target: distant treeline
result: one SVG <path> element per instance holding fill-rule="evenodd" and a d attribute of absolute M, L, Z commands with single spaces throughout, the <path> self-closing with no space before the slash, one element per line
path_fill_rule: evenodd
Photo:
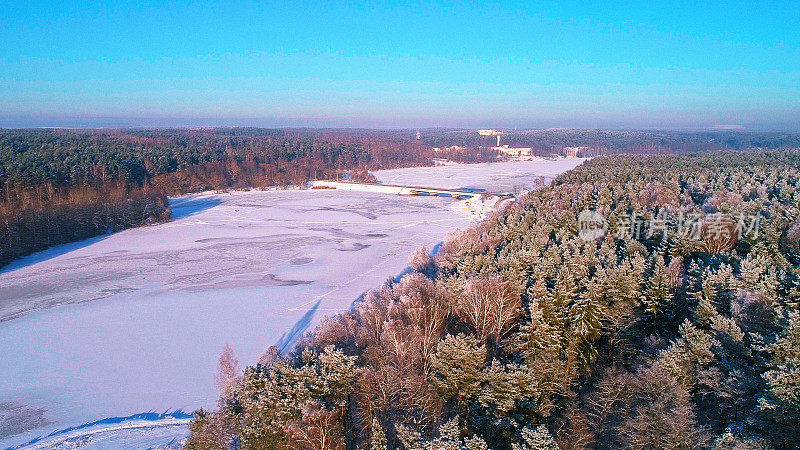
<path fill-rule="evenodd" d="M 496 159 L 495 152 L 472 149 L 437 155 L 411 132 L 355 130 L 277 130 L 246 128 L 221 129 L 64 130 L 48 129 L 0 130 L 0 267 L 16 258 L 48 247 L 134 226 L 168 219 L 170 215 L 166 196 L 206 190 L 237 188 L 300 185 L 314 178 L 334 178 L 346 171 L 431 165 L 435 156 L 463 162 L 477 162 Z"/>
<path fill-rule="evenodd" d="M 718 150 L 776 149 L 800 147 L 800 133 L 724 131 L 689 132 L 667 131 L 549 129 L 545 130 L 504 130 L 501 143 L 513 146 L 531 147 L 535 155 L 546 156 L 554 154 L 563 154 L 564 147 L 588 147 L 584 152 L 586 156 L 593 156 L 623 154 L 660 154 L 683 153 Z M 434 147 L 457 145 L 467 147 L 492 146 L 496 144 L 496 136 L 480 136 L 473 130 L 430 129 L 421 131 L 421 138 L 427 144 Z"/>

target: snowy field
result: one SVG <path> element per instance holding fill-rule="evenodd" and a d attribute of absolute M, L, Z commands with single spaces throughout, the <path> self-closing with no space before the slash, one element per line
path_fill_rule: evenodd
<path fill-rule="evenodd" d="M 441 241 L 448 231 L 470 224 L 470 218 L 452 198 L 410 197 L 330 190 L 288 190 L 189 195 L 173 200 L 173 222 L 139 228 L 46 250 L 17 261 L 0 272 L 0 448 L 23 443 L 59 430 L 105 419 L 137 414 L 213 407 L 217 396 L 213 384 L 218 353 L 229 342 L 244 365 L 254 363 L 271 344 L 286 347 L 324 315 L 347 309 L 363 292 L 402 272 L 413 249 Z M 581 159 L 389 170 L 375 173 L 382 182 L 447 188 L 478 187 L 507 192 L 518 186 L 533 186 L 538 176 L 552 177 L 581 163 Z M 142 426 L 134 419 L 110 428 L 107 423 L 63 433 L 65 444 L 90 448 L 108 447 L 111 441 L 127 448 L 144 448 L 174 444 L 188 431 L 174 417 L 160 427 Z M 38 442 L 57 442 L 61 435 Z"/>

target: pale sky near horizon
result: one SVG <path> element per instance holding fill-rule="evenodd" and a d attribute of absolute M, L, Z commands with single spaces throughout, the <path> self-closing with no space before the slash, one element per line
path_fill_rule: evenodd
<path fill-rule="evenodd" d="M 0 14 L 0 127 L 57 126 L 173 126 L 190 125 L 401 127 L 451 126 L 628 128 L 800 130 L 800 2 L 746 1 L 595 2 L 575 1 L 545 2 L 337 2 L 67 2 L 5 1 Z"/>

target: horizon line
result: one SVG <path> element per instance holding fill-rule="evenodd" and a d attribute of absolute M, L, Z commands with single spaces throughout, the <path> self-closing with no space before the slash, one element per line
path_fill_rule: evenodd
<path fill-rule="evenodd" d="M 78 131 L 107 130 L 209 130 L 232 129 L 287 130 L 313 130 L 356 131 L 360 130 L 373 131 L 416 131 L 437 130 L 466 131 L 482 129 L 491 129 L 508 132 L 552 131 L 570 131 L 659 132 L 694 133 L 712 132 L 729 133 L 781 133 L 800 134 L 800 129 L 778 128 L 765 128 L 761 129 L 740 127 L 733 128 L 725 127 L 597 127 L 564 126 L 544 127 L 520 127 L 484 126 L 463 127 L 457 126 L 423 126 L 419 127 L 399 126 L 344 126 L 310 125 L 295 126 L 235 125 L 220 124 L 216 125 L 193 125 L 189 124 L 173 125 L 123 125 L 101 126 L 94 125 L 80 126 L 61 126 L 57 125 L 27 126 L 6 126 L 0 123 L 0 130 L 74 130 Z"/>

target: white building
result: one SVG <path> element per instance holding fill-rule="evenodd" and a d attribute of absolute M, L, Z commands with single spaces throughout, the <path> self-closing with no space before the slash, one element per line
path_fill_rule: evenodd
<path fill-rule="evenodd" d="M 530 159 L 532 156 L 532 148 L 528 147 L 511 147 L 507 145 L 501 145 L 503 146 L 492 147 L 492 149 L 497 151 L 501 153 L 501 155 L 516 159 Z"/>
<path fill-rule="evenodd" d="M 574 158 L 578 157 L 579 154 L 584 154 L 588 148 L 589 147 L 583 146 L 580 146 L 576 147 L 567 147 L 563 148 L 565 156 L 569 158 Z"/>

